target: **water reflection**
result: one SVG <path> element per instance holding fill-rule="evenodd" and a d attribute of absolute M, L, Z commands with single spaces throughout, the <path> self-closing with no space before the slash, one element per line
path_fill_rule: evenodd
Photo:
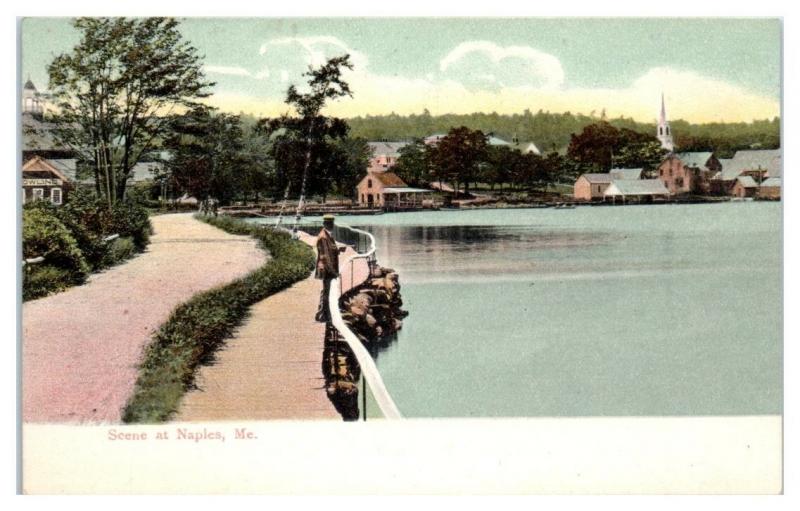
<path fill-rule="evenodd" d="M 598 208 L 590 212 L 529 213 L 532 222 L 522 223 L 518 212 L 486 212 L 485 222 L 451 226 L 452 220 L 432 212 L 428 217 L 387 216 L 357 223 L 376 236 L 379 262 L 399 270 L 405 307 L 410 313 L 396 339 L 372 348 L 382 375 L 401 411 L 408 417 L 740 414 L 781 413 L 782 392 L 780 208 L 768 203 L 747 207 L 684 206 L 641 208 Z M 470 211 L 459 218 L 477 220 L 480 213 Z M 413 218 L 436 225 L 407 225 Z"/>

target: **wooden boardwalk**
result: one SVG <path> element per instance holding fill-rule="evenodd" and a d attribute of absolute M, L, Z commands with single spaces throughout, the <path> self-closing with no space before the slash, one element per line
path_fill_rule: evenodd
<path fill-rule="evenodd" d="M 196 378 L 197 390 L 186 393 L 175 421 L 237 420 L 342 419 L 326 395 L 322 370 L 325 324 L 314 321 L 322 283 L 311 276 L 288 289 L 264 299 L 251 308 L 250 316 L 216 356 L 213 364 L 201 367 Z M 367 274 L 366 264 L 362 261 L 355 265 L 355 282 Z M 350 282 L 350 264 L 345 264 L 341 269 L 346 289 Z M 313 246 L 316 238 L 303 234 L 303 240 Z M 342 256 L 342 261 L 354 254 L 349 248 Z"/>

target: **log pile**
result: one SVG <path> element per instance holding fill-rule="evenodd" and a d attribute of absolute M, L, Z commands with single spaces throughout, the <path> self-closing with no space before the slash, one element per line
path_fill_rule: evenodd
<path fill-rule="evenodd" d="M 340 308 L 343 320 L 361 341 L 367 346 L 374 344 L 394 334 L 402 328 L 402 320 L 408 313 L 402 309 L 402 300 L 398 275 L 393 269 L 378 267 L 373 270 L 372 276 L 365 283 L 344 295 L 340 301 Z"/>
<path fill-rule="evenodd" d="M 344 321 L 350 329 L 374 355 L 380 347 L 385 347 L 402 327 L 402 320 L 408 313 L 403 310 L 398 275 L 393 269 L 376 267 L 367 281 L 346 293 L 340 300 L 340 309 Z M 361 374 L 360 366 L 346 342 L 342 341 L 334 328 L 328 324 L 323 357 L 323 371 L 328 397 L 345 420 L 351 421 L 359 419 L 359 388 L 358 384 Z"/>

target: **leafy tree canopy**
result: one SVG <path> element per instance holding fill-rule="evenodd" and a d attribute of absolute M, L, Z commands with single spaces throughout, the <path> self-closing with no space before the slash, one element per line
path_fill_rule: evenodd
<path fill-rule="evenodd" d="M 79 43 L 69 52 L 56 56 L 48 67 L 50 89 L 55 105 L 55 137 L 63 144 L 79 154 L 80 158 L 92 163 L 97 192 L 105 196 L 110 204 L 124 197 L 127 183 L 132 168 L 146 152 L 154 148 L 165 129 L 168 114 L 176 109 L 192 108 L 198 99 L 209 96 L 208 88 L 214 84 L 206 81 L 202 71 L 201 57 L 195 48 L 184 40 L 174 18 L 76 18 L 74 25 L 82 35 Z"/>

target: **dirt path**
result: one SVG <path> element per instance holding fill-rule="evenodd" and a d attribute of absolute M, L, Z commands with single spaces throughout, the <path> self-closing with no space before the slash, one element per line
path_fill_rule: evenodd
<path fill-rule="evenodd" d="M 324 324 L 314 321 L 322 283 L 312 276 L 279 293 L 269 297 L 253 306 L 248 319 L 217 354 L 213 365 L 201 367 L 195 379 L 198 389 L 185 395 L 176 421 L 301 419 L 342 419 L 325 394 L 321 365 L 324 342 Z M 355 281 L 367 274 L 366 264 L 362 261 L 355 265 Z M 345 290 L 350 285 L 349 263 L 341 268 Z M 313 246 L 316 238 L 303 234 L 303 240 Z M 354 253 L 350 248 L 341 256 L 343 261 Z"/>
<path fill-rule="evenodd" d="M 23 421 L 31 422 L 119 422 L 122 408 L 132 391 L 137 375 L 136 365 L 154 330 L 167 319 L 172 309 L 198 292 L 226 283 L 251 271 L 264 263 L 266 255 L 251 237 L 231 235 L 192 218 L 191 214 L 153 216 L 154 235 L 147 251 L 128 262 L 91 277 L 88 283 L 56 295 L 25 303 L 22 312 L 23 344 Z"/>

